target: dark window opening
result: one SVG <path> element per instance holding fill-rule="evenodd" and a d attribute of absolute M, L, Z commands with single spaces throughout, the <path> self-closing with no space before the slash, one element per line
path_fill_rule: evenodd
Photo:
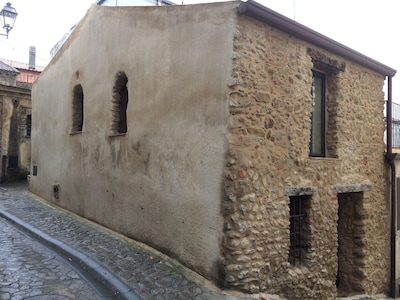
<path fill-rule="evenodd" d="M 33 176 L 37 176 L 38 174 L 38 166 L 33 166 L 32 176 L 33 174 Z"/>
<path fill-rule="evenodd" d="M 19 164 L 19 160 L 18 156 L 9 156 L 8 159 L 9 160 L 8 163 L 8 168 L 11 169 L 18 169 Z"/>
<path fill-rule="evenodd" d="M 366 219 L 368 219 L 364 205 L 364 194 L 361 192 L 348 193 L 338 194 L 338 214 L 337 229 L 338 247 L 337 252 L 338 260 L 336 282 L 339 297 L 346 297 L 365 293 L 367 284 L 365 274 L 367 269 L 370 264 L 368 257 L 364 255 L 368 248 L 367 227 Z"/>
<path fill-rule="evenodd" d="M 77 133 L 82 132 L 84 119 L 84 95 L 82 87 L 80 84 L 79 84 L 74 87 L 73 93 L 72 112 L 72 126 L 71 133 Z"/>
<path fill-rule="evenodd" d="M 312 101 L 311 129 L 310 152 L 310 156 L 321 157 L 325 157 L 325 146 L 326 148 L 325 139 L 325 99 L 325 74 L 321 73 L 317 71 L 313 71 L 313 78 L 311 91 Z"/>
<path fill-rule="evenodd" d="M 116 76 L 115 84 L 113 89 L 112 110 L 113 119 L 112 124 L 112 134 L 125 134 L 127 131 L 127 114 L 126 114 L 128 102 L 128 87 L 127 89 L 128 78 L 124 72 L 118 72 Z"/>
<path fill-rule="evenodd" d="M 309 220 L 310 202 L 311 196 L 306 195 L 302 196 L 290 196 L 290 240 L 289 259 L 289 263 L 294 266 L 298 266 L 303 265 L 307 259 L 307 252 L 310 246 L 311 232 Z"/>
<path fill-rule="evenodd" d="M 30 114 L 27 114 L 26 117 L 26 137 L 31 137 L 32 120 L 32 119 Z"/>

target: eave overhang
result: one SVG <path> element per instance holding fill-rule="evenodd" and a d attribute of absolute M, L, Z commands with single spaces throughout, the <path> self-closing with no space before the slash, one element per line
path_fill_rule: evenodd
<path fill-rule="evenodd" d="M 381 63 L 336 41 L 321 34 L 305 26 L 282 15 L 252 0 L 247 0 L 249 1 L 240 3 L 238 9 L 239 13 L 246 15 L 272 26 L 289 34 L 303 40 L 322 48 L 374 71 L 385 76 L 393 77 L 396 73 L 396 70 Z"/>

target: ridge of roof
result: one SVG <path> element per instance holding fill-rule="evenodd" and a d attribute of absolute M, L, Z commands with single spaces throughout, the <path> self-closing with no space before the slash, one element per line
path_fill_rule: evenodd
<path fill-rule="evenodd" d="M 0 59 L 0 70 L 3 71 L 9 72 L 12 73 L 19 74 L 20 72 L 12 66 L 8 64 Z"/>
<path fill-rule="evenodd" d="M 307 27 L 280 14 L 260 4 L 253 0 L 249 0 L 246 2 L 241 2 L 238 7 L 238 12 L 270 25 L 287 33 L 336 54 L 348 59 L 372 70 L 382 75 L 392 77 L 396 75 L 396 70 L 342 44 Z"/>
<path fill-rule="evenodd" d="M 20 62 L 7 59 L 0 58 L 0 61 L 14 68 L 15 69 L 20 69 L 27 70 L 35 72 L 42 72 L 44 68 L 45 67 L 35 65 L 35 69 L 31 69 L 29 68 L 29 64 L 27 63 Z"/>

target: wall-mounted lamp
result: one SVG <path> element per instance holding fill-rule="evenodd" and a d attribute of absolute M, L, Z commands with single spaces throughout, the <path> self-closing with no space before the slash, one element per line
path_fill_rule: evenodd
<path fill-rule="evenodd" d="M 11 3 L 8 2 L 1 11 L 0 14 L 0 19 L 2 28 L 6 30 L 6 34 L 4 34 L 0 33 L 0 35 L 7 36 L 8 39 L 8 35 L 9 31 L 11 31 L 14 26 L 15 21 L 18 14 L 17 15 L 16 9 L 11 6 Z"/>

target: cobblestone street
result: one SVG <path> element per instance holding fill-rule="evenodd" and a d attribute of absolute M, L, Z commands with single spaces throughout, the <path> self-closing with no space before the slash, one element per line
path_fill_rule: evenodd
<path fill-rule="evenodd" d="M 0 219 L 0 225 L 1 229 L 0 238 L 0 268 L 1 272 L 0 283 L 0 297 L 2 300 L 9 299 L 17 300 L 29 297 L 48 295 L 57 296 L 59 300 L 66 299 L 97 299 L 98 297 L 94 291 L 88 286 L 87 282 L 82 280 L 78 273 L 53 252 L 25 235 L 6 222 Z"/>
<path fill-rule="evenodd" d="M 0 291 L 1 299 L 96 299 L 100 298 L 131 299 L 193 299 L 197 300 L 224 299 L 257 299 L 259 295 L 245 295 L 237 293 L 226 293 L 203 278 L 160 253 L 68 212 L 45 203 L 40 199 L 29 193 L 25 182 L 0 185 L 0 225 L 2 229 L 1 240 L 1 256 Z M 63 261 L 56 254 L 40 244 L 40 242 L 70 261 L 77 271 Z M 35 240 L 16 230 L 14 226 L 31 235 Z M 87 281 L 97 290 L 100 296 L 96 294 Z M 58 297 L 45 298 L 46 295 L 58 295 Z M 86 280 L 82 279 L 86 275 Z"/>

